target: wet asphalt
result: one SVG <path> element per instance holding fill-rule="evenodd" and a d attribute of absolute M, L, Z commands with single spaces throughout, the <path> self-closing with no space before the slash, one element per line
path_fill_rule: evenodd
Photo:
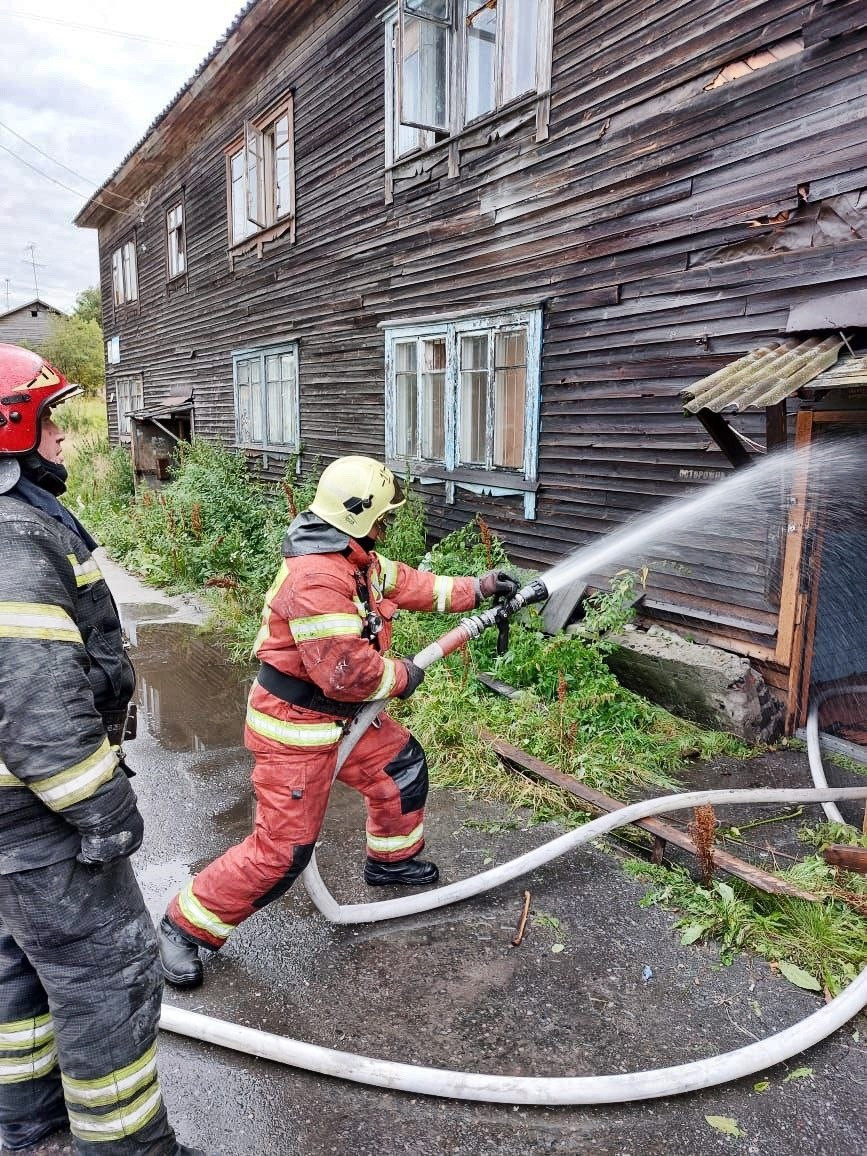
<path fill-rule="evenodd" d="M 165 991 L 168 1003 L 326 1047 L 415 1064 L 465 1071 L 554 1077 L 636 1071 L 684 1063 L 742 1047 L 795 1023 L 821 1006 L 821 999 L 786 982 L 763 960 L 745 953 L 725 968 L 715 946 L 681 946 L 672 913 L 639 904 L 646 888 L 625 874 L 615 848 L 582 848 L 527 877 L 456 906 L 391 922 L 355 927 L 329 924 L 300 886 L 240 927 L 220 954 L 207 956 L 204 987 L 192 992 Z M 181 1141 L 224 1156 L 398 1156 L 516 1156 L 551 1153 L 608 1156 L 674 1156 L 735 1151 L 763 1156 L 848 1156 L 867 1151 L 867 1018 L 863 1014 L 829 1039 L 783 1065 L 731 1084 L 672 1098 L 604 1106 L 540 1108 L 446 1100 L 366 1087 L 282 1066 L 162 1032 L 159 1065 L 170 1116 Z M 130 633 L 138 676 L 139 737 L 127 746 L 147 831 L 135 868 L 154 919 L 189 875 L 248 833 L 252 814 L 251 759 L 240 743 L 247 679 L 196 631 L 201 615 L 194 601 L 159 596 L 105 561 L 104 567 Z M 538 846 L 561 831 L 457 793 L 434 791 L 427 811 L 427 848 L 448 883 Z M 361 799 L 337 784 L 317 852 L 323 876 L 341 903 L 372 898 L 361 878 L 364 847 Z M 803 755 L 765 766 L 766 774 L 807 776 Z M 531 894 L 530 916 L 521 946 L 512 946 L 526 888 Z M 707 1123 L 706 1116 L 732 1118 L 741 1136 L 728 1136 Z M 719 768 L 721 786 L 732 785 L 732 766 Z M 752 762 L 749 777 L 762 779 L 762 761 Z"/>

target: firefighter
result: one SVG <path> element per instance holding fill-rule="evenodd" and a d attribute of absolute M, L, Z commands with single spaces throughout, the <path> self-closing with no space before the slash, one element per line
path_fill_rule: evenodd
<path fill-rule="evenodd" d="M 25 1151 L 54 1131 L 71 1128 L 77 1153 L 119 1156 L 196 1156 L 197 1150 L 179 1146 L 168 1122 L 156 1071 L 155 1052 L 162 983 L 155 934 L 128 858 L 142 842 L 143 824 L 119 749 L 134 683 L 115 604 L 91 552 L 95 541 L 58 499 L 65 489 L 61 432 L 51 419 L 51 409 L 79 390 L 35 353 L 0 343 L 0 667 L 0 1140 L 4 1151 Z"/>
<path fill-rule="evenodd" d="M 425 675 L 410 659 L 387 656 L 396 610 L 469 611 L 484 598 L 514 595 L 519 585 L 510 575 L 492 570 L 480 578 L 435 576 L 386 559 L 374 550 L 389 517 L 406 499 L 389 468 L 365 456 L 338 458 L 323 471 L 311 507 L 292 522 L 283 543 L 283 562 L 265 599 L 261 628 L 253 648 L 261 664 L 248 701 L 244 742 L 256 759 L 252 779 L 258 805 L 253 833 L 200 872 L 170 903 L 158 929 L 165 978 L 176 987 L 194 987 L 203 979 L 199 947 L 218 950 L 241 921 L 284 894 L 308 864 L 322 824 L 344 728 L 365 701 L 409 697 Z M 367 808 L 365 881 L 369 886 L 435 884 L 438 867 L 418 857 L 424 845 L 424 807 L 428 790 L 428 770 L 423 748 L 407 730 L 384 713 L 359 740 L 337 777 L 363 794 Z"/>

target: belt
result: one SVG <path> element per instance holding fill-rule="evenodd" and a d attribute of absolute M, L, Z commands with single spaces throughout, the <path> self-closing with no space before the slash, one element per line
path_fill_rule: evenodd
<path fill-rule="evenodd" d="M 262 662 L 260 666 L 256 679 L 260 686 L 271 694 L 285 702 L 302 708 L 346 718 L 353 718 L 363 704 L 344 702 L 327 697 L 311 682 L 287 675 L 269 664 Z"/>

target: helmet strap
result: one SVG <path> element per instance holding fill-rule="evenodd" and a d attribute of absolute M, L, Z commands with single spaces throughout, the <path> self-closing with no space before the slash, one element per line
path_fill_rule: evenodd
<path fill-rule="evenodd" d="M 36 450 L 20 459 L 21 467 L 21 473 L 34 484 L 56 497 L 60 496 L 65 492 L 68 473 L 64 465 L 47 461 Z"/>

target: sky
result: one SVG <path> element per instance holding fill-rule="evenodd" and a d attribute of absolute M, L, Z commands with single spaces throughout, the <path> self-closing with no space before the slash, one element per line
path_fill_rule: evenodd
<path fill-rule="evenodd" d="M 92 193 L 105 181 L 183 86 L 244 5 L 246 0 L 73 0 L 0 0 L 0 42 L 4 47 L 0 69 L 0 312 L 22 305 L 37 297 L 30 245 L 34 245 L 39 298 L 70 312 L 80 291 L 99 282 L 97 231 L 77 229 L 71 222 Z"/>

